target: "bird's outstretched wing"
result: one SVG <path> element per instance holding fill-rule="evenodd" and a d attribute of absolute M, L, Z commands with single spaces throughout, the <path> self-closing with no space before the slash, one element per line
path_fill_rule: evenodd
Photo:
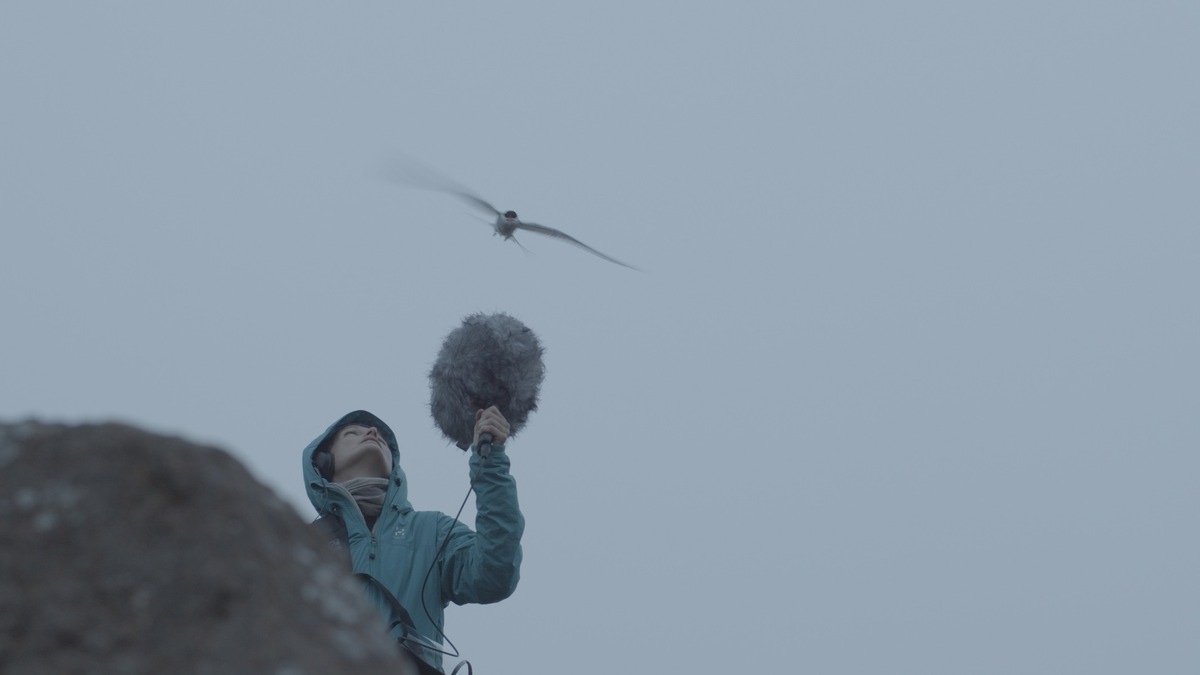
<path fill-rule="evenodd" d="M 480 197 L 471 192 L 464 189 L 443 188 L 442 191 L 457 196 L 467 202 L 490 212 L 497 216 L 501 216 L 501 212 L 488 202 Z"/>
<path fill-rule="evenodd" d="M 556 229 L 541 225 L 522 221 L 518 223 L 517 228 L 539 233 L 566 241 L 582 248 L 601 258 L 630 269 L 637 270 L 637 268 L 600 252 L 569 235 Z"/>
<path fill-rule="evenodd" d="M 454 195 L 474 206 L 482 209 L 496 216 L 500 216 L 501 212 L 488 202 L 463 185 L 427 165 L 407 156 L 397 156 L 388 162 L 384 170 L 385 178 L 417 188 L 432 190 Z"/>

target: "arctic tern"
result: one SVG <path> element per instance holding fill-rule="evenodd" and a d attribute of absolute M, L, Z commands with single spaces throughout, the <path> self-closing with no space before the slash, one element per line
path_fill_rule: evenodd
<path fill-rule="evenodd" d="M 399 178 L 404 182 L 414 186 L 439 191 L 456 196 L 468 203 L 492 214 L 495 219 L 491 224 L 493 235 L 500 235 L 505 240 L 511 240 L 524 248 L 514 235 L 517 229 L 541 234 L 571 243 L 603 259 L 630 269 L 639 269 L 605 254 L 587 245 L 575 238 L 557 229 L 534 223 L 521 221 L 515 211 L 510 210 L 503 212 L 470 190 L 428 167 L 420 167 L 410 166 Z"/>

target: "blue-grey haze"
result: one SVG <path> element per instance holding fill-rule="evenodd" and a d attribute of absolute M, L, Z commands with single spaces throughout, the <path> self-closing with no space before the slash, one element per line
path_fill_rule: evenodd
<path fill-rule="evenodd" d="M 431 424 L 426 375 L 444 335 L 470 312 L 507 311 L 536 330 L 547 350 L 541 406 L 510 450 L 527 521 L 523 578 L 516 595 L 498 605 L 450 608 L 447 632 L 484 673 L 1200 673 L 1200 489 L 1200 311 L 1200 4 L 1193 2 L 610 2 L 606 3 L 50 2 L 8 0 L 0 11 L 0 417 L 81 421 L 117 419 L 227 447 L 308 517 L 298 466 L 300 448 L 345 411 L 366 407 L 398 431 L 415 506 L 453 512 L 466 490 L 466 459 Z M 562 242 L 526 235 L 528 253 L 491 235 L 460 200 L 381 181 L 379 167 L 400 153 L 419 158 L 521 217 L 558 228 L 646 272 L 627 271 Z"/>

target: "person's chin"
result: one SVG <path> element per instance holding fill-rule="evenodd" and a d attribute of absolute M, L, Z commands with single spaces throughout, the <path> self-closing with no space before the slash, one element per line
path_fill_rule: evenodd
<path fill-rule="evenodd" d="M 387 459 L 390 456 L 371 448 L 355 454 L 354 458 L 348 458 L 345 464 L 346 468 L 355 467 L 355 471 L 361 473 L 367 473 L 386 478 L 389 474 L 389 467 Z"/>
<path fill-rule="evenodd" d="M 377 467 L 377 473 L 386 478 L 390 472 L 389 462 L 390 456 L 390 450 L 384 449 L 384 450 L 370 453 L 370 456 L 363 458 L 372 466 Z"/>

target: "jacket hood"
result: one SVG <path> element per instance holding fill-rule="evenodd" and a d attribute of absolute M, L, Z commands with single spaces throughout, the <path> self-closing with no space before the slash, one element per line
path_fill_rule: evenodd
<path fill-rule="evenodd" d="M 334 422 L 304 448 L 302 455 L 302 469 L 308 496 L 315 509 L 320 513 L 328 512 L 331 501 L 340 500 L 345 491 L 334 491 L 329 488 L 333 484 L 319 473 L 314 462 L 314 455 L 319 446 L 338 429 L 349 424 L 356 424 L 376 427 L 384 437 L 392 453 L 392 468 L 385 504 L 396 504 L 400 511 L 410 511 L 412 507 L 407 498 L 407 478 L 400 464 L 400 456 L 397 439 L 390 427 L 374 414 L 364 410 L 357 410 L 346 414 Z"/>

